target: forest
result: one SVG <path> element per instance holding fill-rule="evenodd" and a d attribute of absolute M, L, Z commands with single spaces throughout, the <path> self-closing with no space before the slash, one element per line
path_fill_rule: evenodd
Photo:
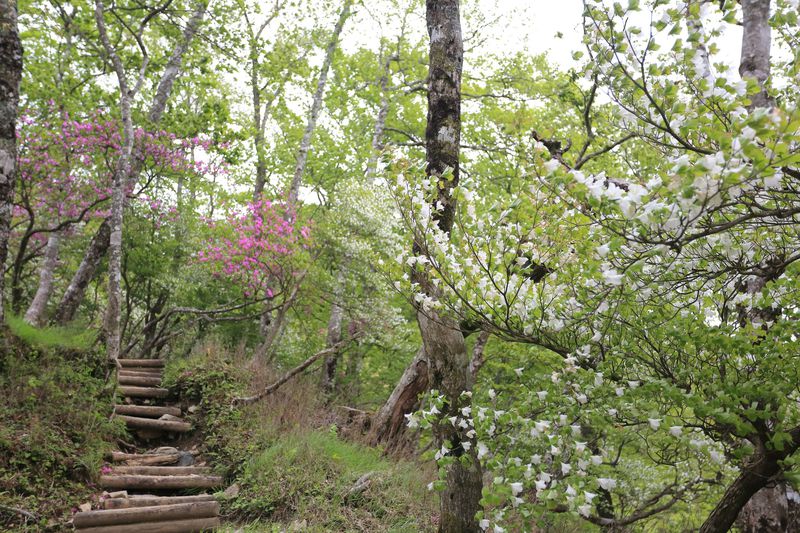
<path fill-rule="evenodd" d="M 790 0 L 0 0 L 0 531 L 168 532 L 337 532 L 800 532 L 800 189 L 800 1 Z"/>

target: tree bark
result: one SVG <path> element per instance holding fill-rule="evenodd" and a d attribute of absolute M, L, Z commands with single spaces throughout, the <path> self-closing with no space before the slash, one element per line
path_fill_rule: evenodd
<path fill-rule="evenodd" d="M 107 358 L 115 363 L 119 356 L 121 332 L 120 327 L 121 299 L 122 239 L 124 206 L 125 202 L 125 186 L 131 171 L 131 162 L 134 140 L 134 133 L 131 109 L 131 99 L 135 93 L 129 87 L 124 66 L 108 35 L 105 23 L 105 10 L 102 0 L 95 0 L 95 17 L 103 49 L 110 59 L 117 78 L 120 96 L 119 104 L 123 126 L 122 145 L 113 178 L 110 223 L 108 281 L 108 297 L 105 320 L 105 327 Z"/>
<path fill-rule="evenodd" d="M 60 248 L 61 240 L 61 236 L 58 232 L 50 233 L 47 243 L 41 268 L 40 267 L 39 284 L 36 293 L 27 310 L 24 317 L 25 321 L 30 324 L 38 327 L 44 324 L 46 306 L 52 293 L 54 285 L 54 275 L 58 262 L 58 255 Z"/>
<path fill-rule="evenodd" d="M 343 5 L 326 50 L 309 116 L 297 156 L 295 169 L 288 195 L 288 203 L 292 205 L 296 204 L 299 195 L 299 191 L 306 165 L 312 138 L 322 105 L 328 75 L 343 27 L 350 14 L 351 0 L 344 0 Z"/>
<path fill-rule="evenodd" d="M 739 475 L 728 487 L 719 502 L 700 528 L 700 533 L 724 533 L 730 530 L 743 508 L 756 493 L 763 488 L 780 472 L 781 468 L 778 463 L 779 457 L 772 453 L 760 451 L 752 457 L 749 465 L 742 469 Z"/>
<path fill-rule="evenodd" d="M 22 73 L 23 51 L 19 35 L 17 21 L 17 0 L 0 0 L 0 325 L 5 319 L 4 292 L 4 278 L 5 264 L 8 253 L 8 245 L 13 207 L 17 160 L 16 125 L 19 97 L 19 87 Z"/>
<path fill-rule="evenodd" d="M 741 0 L 742 12 L 742 24 L 743 30 L 741 55 L 739 72 L 743 79 L 754 78 L 762 90 L 751 98 L 751 108 L 771 107 L 773 102 L 766 89 L 766 83 L 770 73 L 770 63 L 771 31 L 769 23 L 770 0 Z"/>
<path fill-rule="evenodd" d="M 463 392 L 471 390 L 473 377 L 469 370 L 470 359 L 462 332 L 454 318 L 420 306 L 417 310 L 417 317 L 425 351 L 428 356 L 429 386 L 443 395 L 445 400 L 439 423 L 432 425 L 436 447 L 447 446 L 448 455 L 456 459 L 446 466 L 446 487 L 440 495 L 440 513 L 439 532 L 450 533 L 480 531 L 475 515 L 479 509 L 482 486 L 482 471 L 473 446 L 466 451 L 461 443 L 470 440 L 457 425 L 451 424 L 448 418 L 461 416 L 461 409 L 469 403 Z M 434 220 L 442 231 L 449 234 L 452 229 L 455 210 L 455 200 L 452 196 L 452 190 L 459 183 L 459 151 L 461 127 L 461 79 L 463 64 L 463 43 L 460 21 L 459 0 L 426 0 L 426 22 L 430 38 L 426 140 L 427 175 L 440 180 L 437 197 L 432 200 Z M 411 277 L 427 295 L 437 297 L 438 291 L 426 272 L 417 267 Z M 415 252 L 421 251 L 422 236 L 416 236 Z M 452 175 L 445 177 L 445 172 L 452 168 Z"/>
<path fill-rule="evenodd" d="M 108 249 L 111 227 L 109 219 L 104 219 L 98 228 L 89 245 L 58 306 L 55 313 L 55 319 L 56 323 L 63 325 L 73 320 L 77 310 L 84 297 L 86 291 Z"/>
<path fill-rule="evenodd" d="M 376 415 L 372 423 L 372 439 L 374 443 L 388 443 L 390 448 L 398 444 L 398 438 L 403 432 L 406 425 L 405 415 L 414 412 L 419 408 L 421 395 L 428 390 L 428 361 L 424 347 L 420 347 L 415 357 L 407 367 L 393 391 Z"/>
<path fill-rule="evenodd" d="M 109 249 L 111 232 L 110 219 L 105 219 L 90 242 L 78 269 L 71 280 L 58 306 L 55 314 L 56 322 L 62 325 L 74 319 L 78 307 L 83 300 L 86 289 L 93 278 L 102 259 Z M 161 77 L 147 116 L 151 126 L 160 122 L 175 81 L 180 73 L 183 57 L 203 21 L 209 2 L 202 0 L 197 5 L 184 30 L 182 37 L 173 50 Z M 137 151 L 134 155 L 130 173 L 126 178 L 129 185 L 137 179 L 144 155 Z"/>
<path fill-rule="evenodd" d="M 343 271 L 347 266 L 342 265 L 341 269 L 337 276 L 333 302 L 331 308 L 327 330 L 326 347 L 329 348 L 338 344 L 342 339 L 342 325 L 344 314 L 342 303 L 345 279 Z M 340 353 L 333 353 L 325 357 L 321 375 L 321 386 L 324 392 L 329 393 L 333 392 L 336 386 L 336 371 Z"/>

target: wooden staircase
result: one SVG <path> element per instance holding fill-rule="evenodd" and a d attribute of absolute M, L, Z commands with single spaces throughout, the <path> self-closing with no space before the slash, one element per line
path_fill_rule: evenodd
<path fill-rule="evenodd" d="M 97 508 L 76 513 L 73 518 L 74 530 L 87 533 L 177 533 L 207 531 L 219 527 L 219 504 L 210 493 L 195 494 L 199 490 L 220 488 L 223 480 L 208 467 L 194 464 L 195 458 L 188 452 L 169 447 L 163 447 L 149 453 L 126 453 L 115 451 L 110 456 L 112 466 L 105 468 L 98 484 L 107 491 Z M 165 405 L 169 390 L 160 387 L 164 362 L 156 359 L 119 359 L 120 369 L 118 373 L 118 392 L 127 400 L 114 406 L 114 416 L 123 420 L 128 428 L 142 438 L 147 440 L 191 431 L 191 424 L 181 418 L 182 413 L 179 407 Z"/>

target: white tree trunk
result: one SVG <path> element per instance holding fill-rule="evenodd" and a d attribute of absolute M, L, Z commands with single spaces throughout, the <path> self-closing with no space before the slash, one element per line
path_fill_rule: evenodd
<path fill-rule="evenodd" d="M 58 262 L 58 257 L 61 241 L 61 235 L 57 232 L 53 232 L 49 237 L 45 248 L 44 257 L 40 270 L 39 277 L 39 284 L 36 293 L 27 310 L 24 317 L 25 321 L 30 324 L 38 327 L 43 325 L 45 317 L 45 312 L 47 304 L 54 287 L 54 275 Z"/>
<path fill-rule="evenodd" d="M 296 204 L 305 169 L 313 135 L 322 105 L 328 75 L 343 27 L 350 14 L 351 0 L 344 0 L 343 5 L 326 50 L 311 108 L 302 140 L 297 154 L 295 170 L 288 194 L 288 203 L 292 205 Z"/>

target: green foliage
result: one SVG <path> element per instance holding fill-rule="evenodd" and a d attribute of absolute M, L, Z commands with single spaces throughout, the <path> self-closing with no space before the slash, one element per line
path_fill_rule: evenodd
<path fill-rule="evenodd" d="M 106 384 L 104 358 L 98 354 L 76 351 L 74 342 L 65 342 L 69 350 L 53 348 L 58 342 L 53 332 L 24 329 L 39 345 L 32 345 L 20 338 L 10 335 L 1 340 L 0 353 L 0 505 L 24 509 L 36 514 L 38 525 L 27 524 L 30 529 L 61 524 L 69 519 L 69 510 L 89 499 L 94 489 L 89 482 L 98 475 L 106 452 L 110 451 L 114 440 L 125 432 L 121 425 L 110 421 L 111 390 Z M 20 526 L 21 516 L 0 511 L 0 529 L 9 530 Z"/>

